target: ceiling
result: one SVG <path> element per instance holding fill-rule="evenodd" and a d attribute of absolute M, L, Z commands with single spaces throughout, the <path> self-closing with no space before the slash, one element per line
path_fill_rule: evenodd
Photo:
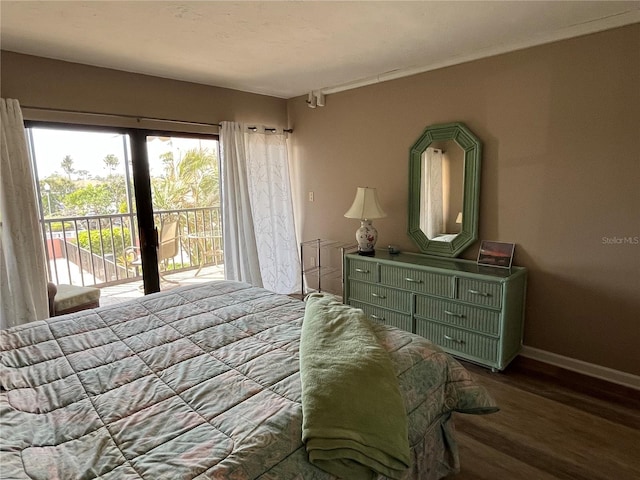
<path fill-rule="evenodd" d="M 0 47 L 5 50 L 103 67 L 287 98 L 313 91 L 334 92 L 561 39 L 640 22 L 640 1 L 358 1 L 344 2 L 322 1 L 271 1 L 249 2 L 205 1 L 0 1 Z"/>

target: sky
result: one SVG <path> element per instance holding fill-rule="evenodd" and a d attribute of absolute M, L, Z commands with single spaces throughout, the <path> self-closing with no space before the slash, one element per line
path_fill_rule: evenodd
<path fill-rule="evenodd" d="M 71 130 L 36 128 L 32 128 L 33 142 L 39 180 L 43 179 L 56 172 L 62 175 L 66 175 L 61 166 L 62 161 L 68 154 L 73 160 L 73 169 L 78 170 L 88 170 L 92 176 L 105 176 L 110 173 L 102 160 L 111 153 L 120 159 L 120 165 L 115 173 L 123 173 L 124 161 L 129 155 L 125 155 L 125 143 L 121 134 Z M 191 138 L 172 137 L 169 142 L 166 137 L 156 137 L 148 143 L 148 152 L 151 176 L 159 176 L 163 173 L 162 164 L 159 155 L 173 149 L 176 160 L 180 157 L 180 153 L 192 148 L 197 148 L 200 144 L 204 148 L 217 149 L 217 143 L 213 140 L 202 140 Z"/>

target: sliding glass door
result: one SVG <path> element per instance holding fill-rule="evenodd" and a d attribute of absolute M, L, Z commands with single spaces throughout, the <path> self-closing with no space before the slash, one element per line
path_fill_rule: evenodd
<path fill-rule="evenodd" d="M 197 266 L 196 272 L 191 272 L 190 282 L 215 276 L 220 279 L 224 276 L 222 257 L 222 227 L 220 205 L 218 145 L 217 138 L 174 134 L 155 134 L 146 136 L 146 148 L 150 169 L 150 181 L 155 224 L 158 230 L 158 260 L 161 289 L 179 281 L 186 276 L 173 275 L 173 281 L 170 273 Z"/>
<path fill-rule="evenodd" d="M 49 280 L 57 284 L 88 285 L 98 285 L 127 280 L 136 277 L 136 272 L 128 268 L 125 259 L 125 249 L 139 244 L 135 203 L 135 189 L 133 184 L 130 139 L 127 134 L 116 131 L 73 128 L 68 126 L 32 125 L 27 130 L 31 154 L 36 174 L 37 190 L 40 194 L 41 220 L 45 240 L 49 274 Z"/>
<path fill-rule="evenodd" d="M 77 285 L 114 286 L 138 283 L 129 291 L 150 293 L 182 283 L 186 279 L 210 279 L 212 271 L 223 279 L 220 204 L 218 173 L 218 138 L 131 129 L 89 127 L 28 122 L 27 134 L 35 167 L 37 188 L 40 194 L 41 218 L 45 241 L 50 281 Z"/>

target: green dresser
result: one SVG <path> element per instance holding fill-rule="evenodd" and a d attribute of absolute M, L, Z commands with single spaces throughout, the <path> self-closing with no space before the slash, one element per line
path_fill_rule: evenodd
<path fill-rule="evenodd" d="M 522 342 L 527 270 L 521 267 L 507 269 L 479 266 L 473 261 L 443 258 L 407 253 L 392 255 L 378 249 L 374 258 L 347 253 L 344 260 L 344 302 L 362 309 L 375 321 L 400 328 L 424 336 L 455 356 L 498 370 L 504 369 L 520 350 Z"/>

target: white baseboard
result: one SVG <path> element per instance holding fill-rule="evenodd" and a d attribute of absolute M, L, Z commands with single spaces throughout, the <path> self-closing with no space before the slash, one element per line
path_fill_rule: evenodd
<path fill-rule="evenodd" d="M 585 375 L 593 377 L 635 389 L 640 390 L 640 376 L 590 363 L 531 347 L 523 346 L 520 354 L 521 356 L 556 366 Z"/>

